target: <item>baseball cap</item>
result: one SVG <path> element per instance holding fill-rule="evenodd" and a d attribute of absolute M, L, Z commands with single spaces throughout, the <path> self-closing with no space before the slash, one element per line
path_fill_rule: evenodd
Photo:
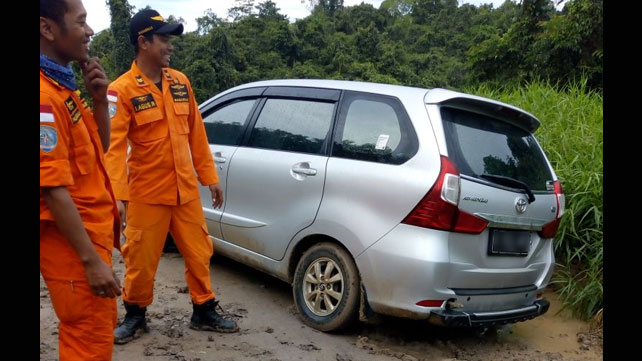
<path fill-rule="evenodd" d="M 130 22 L 130 41 L 133 45 L 137 42 L 138 36 L 148 34 L 159 34 L 180 35 L 183 31 L 183 24 L 169 24 L 163 19 L 157 11 L 150 9 L 142 10 L 133 16 Z"/>

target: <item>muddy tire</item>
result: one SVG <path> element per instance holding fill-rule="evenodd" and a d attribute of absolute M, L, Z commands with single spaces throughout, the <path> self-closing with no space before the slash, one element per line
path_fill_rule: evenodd
<path fill-rule="evenodd" d="M 350 254 L 340 246 L 330 243 L 321 243 L 312 247 L 303 254 L 297 266 L 292 287 L 295 305 L 302 320 L 305 324 L 321 331 L 334 331 L 347 327 L 357 319 L 360 293 L 360 281 L 358 271 Z"/>

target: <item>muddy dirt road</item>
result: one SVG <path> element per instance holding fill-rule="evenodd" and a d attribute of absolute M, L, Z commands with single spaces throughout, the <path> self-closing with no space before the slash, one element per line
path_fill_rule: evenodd
<path fill-rule="evenodd" d="M 582 360 L 593 361 L 602 360 L 601 338 L 582 334 L 589 325 L 562 314 L 554 315 L 561 306 L 552 293 L 545 296 L 553 303 L 548 313 L 538 319 L 507 326 L 482 334 L 464 330 L 452 330 L 429 326 L 421 322 L 386 318 L 379 326 L 360 324 L 339 334 L 323 333 L 303 325 L 297 317 L 289 285 L 272 277 L 230 260 L 216 255 L 212 261 L 212 280 L 223 309 L 240 324 L 241 332 L 234 334 L 223 334 L 195 331 L 187 328 L 192 309 L 186 289 L 183 261 L 179 254 L 170 253 L 163 256 L 156 278 L 155 301 L 148 309 L 148 321 L 151 331 L 126 345 L 114 345 L 114 360 L 156 361 L 177 360 L 190 361 L 227 360 L 254 361 L 322 360 L 327 361 L 397 361 L 435 360 L 440 361 L 496 361 L 557 360 L 561 361 Z M 53 311 L 46 287 L 41 276 L 40 284 L 40 360 L 57 360 L 57 320 Z M 114 253 L 115 269 L 122 281 L 124 266 L 119 253 Z M 124 317 L 124 309 L 119 298 L 119 321 Z"/>

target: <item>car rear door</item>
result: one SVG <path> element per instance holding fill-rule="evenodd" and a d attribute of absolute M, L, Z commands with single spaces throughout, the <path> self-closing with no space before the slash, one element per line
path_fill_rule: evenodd
<path fill-rule="evenodd" d="M 473 105 L 455 104 L 428 105 L 431 120 L 441 119 L 448 157 L 457 167 L 461 180 L 459 203 L 459 210 L 488 221 L 487 231 L 478 234 L 452 233 L 449 242 L 451 262 L 455 264 L 449 283 L 450 288 L 502 288 L 541 284 L 543 276 L 550 275 L 552 252 L 549 240 L 540 236 L 542 228 L 555 221 L 558 211 L 558 202 L 554 187 L 556 178 L 544 153 L 525 123 L 520 123 L 519 116 L 507 118 L 498 112 L 486 111 L 482 112 Z M 495 105 L 493 109 L 502 109 Z"/>

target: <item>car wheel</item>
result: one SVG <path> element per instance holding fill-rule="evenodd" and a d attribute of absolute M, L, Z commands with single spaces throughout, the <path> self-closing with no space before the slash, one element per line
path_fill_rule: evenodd
<path fill-rule="evenodd" d="M 360 289 L 360 281 L 358 271 L 352 258 L 348 252 L 336 244 L 328 243 L 321 243 L 312 247 L 303 254 L 297 266 L 293 283 L 293 290 L 294 302 L 303 321 L 306 325 L 322 331 L 329 331 L 338 330 L 346 327 L 356 320 L 358 312 Z"/>

